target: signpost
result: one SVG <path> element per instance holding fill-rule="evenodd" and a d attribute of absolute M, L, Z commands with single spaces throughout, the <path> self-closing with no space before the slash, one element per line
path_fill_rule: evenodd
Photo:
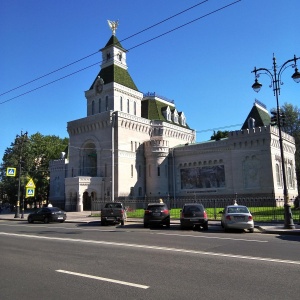
<path fill-rule="evenodd" d="M 10 167 L 8 167 L 6 172 L 6 176 L 10 176 L 15 177 L 16 175 L 16 168 Z"/>
<path fill-rule="evenodd" d="M 26 189 L 26 198 L 30 197 L 34 197 L 35 195 L 35 187 L 36 187 L 32 179 L 30 179 L 26 185 L 25 187 Z M 22 214 L 21 218 L 24 218 L 24 198 L 23 196 L 23 201 Z"/>

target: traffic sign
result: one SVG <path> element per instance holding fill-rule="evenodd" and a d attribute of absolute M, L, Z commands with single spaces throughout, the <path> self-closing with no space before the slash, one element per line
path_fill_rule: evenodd
<path fill-rule="evenodd" d="M 30 179 L 27 184 L 26 187 L 27 188 L 33 188 L 34 189 L 36 187 L 32 179 Z"/>
<path fill-rule="evenodd" d="M 30 197 L 34 197 L 35 193 L 35 189 L 33 188 L 26 188 L 26 198 Z"/>
<path fill-rule="evenodd" d="M 11 176 L 15 177 L 16 175 L 16 168 L 10 167 L 8 167 L 6 172 L 6 176 Z"/>

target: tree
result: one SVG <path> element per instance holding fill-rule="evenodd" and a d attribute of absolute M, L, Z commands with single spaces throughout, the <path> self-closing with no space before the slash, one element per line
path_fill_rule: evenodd
<path fill-rule="evenodd" d="M 227 138 L 229 134 L 229 131 L 217 131 L 217 134 L 214 130 L 214 134 L 211 136 L 211 140 L 215 140 L 217 141 L 223 138 Z"/>
<path fill-rule="evenodd" d="M 298 192 L 300 189 L 300 109 L 296 106 L 291 105 L 293 104 L 283 103 L 285 104 L 281 107 L 280 112 L 284 114 L 285 118 L 284 124 L 282 124 L 282 130 L 295 138 L 296 149 L 295 158 L 296 170 L 296 174 L 298 185 Z"/>
<path fill-rule="evenodd" d="M 36 186 L 35 193 L 35 200 L 41 201 L 47 199 L 49 187 L 50 172 L 49 171 L 49 164 L 50 160 L 60 157 L 60 152 L 65 152 L 68 145 L 68 138 L 61 139 L 57 136 L 52 135 L 44 136 L 38 133 L 26 137 L 21 144 L 21 137 L 17 135 L 14 142 L 5 151 L 3 158 L 3 163 L 0 168 L 0 190 L 3 197 L 7 198 L 10 203 L 13 204 L 17 201 L 18 187 L 18 181 L 16 177 L 10 177 L 6 176 L 6 171 L 7 167 L 16 167 L 18 173 L 18 164 L 21 162 L 21 192 L 24 196 L 25 186 L 29 179 L 32 178 Z"/>

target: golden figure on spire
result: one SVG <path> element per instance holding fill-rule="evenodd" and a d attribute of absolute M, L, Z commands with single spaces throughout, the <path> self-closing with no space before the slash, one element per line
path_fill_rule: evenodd
<path fill-rule="evenodd" d="M 113 21 L 107 20 L 108 22 L 108 24 L 111 30 L 112 30 L 112 33 L 115 37 L 116 30 L 119 24 L 119 23 L 118 19 L 117 21 Z"/>

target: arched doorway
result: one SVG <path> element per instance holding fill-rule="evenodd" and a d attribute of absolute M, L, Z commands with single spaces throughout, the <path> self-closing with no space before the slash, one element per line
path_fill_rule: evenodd
<path fill-rule="evenodd" d="M 88 192 L 84 192 L 83 195 L 83 209 L 84 211 L 88 211 L 91 210 L 91 196 L 89 196 Z"/>

